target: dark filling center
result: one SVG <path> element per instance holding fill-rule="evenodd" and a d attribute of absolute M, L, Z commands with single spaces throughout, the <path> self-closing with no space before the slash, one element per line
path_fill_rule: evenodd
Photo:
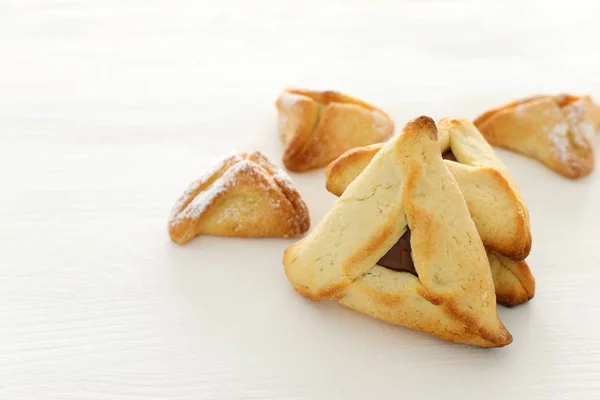
<path fill-rule="evenodd" d="M 394 270 L 412 273 L 413 275 L 418 276 L 411 255 L 410 237 L 411 233 L 409 228 L 399 240 L 377 263 L 379 265 Z"/>
<path fill-rule="evenodd" d="M 457 160 L 454 154 L 450 149 L 442 154 L 443 159 L 449 160 L 452 161 L 457 162 Z"/>
<path fill-rule="evenodd" d="M 418 276 L 417 272 L 414 265 L 411 254 L 410 238 L 411 234 L 410 230 L 408 226 L 406 231 L 400 239 L 377 263 L 379 265 L 393 270 L 412 273 L 413 275 Z M 442 154 L 443 159 L 458 162 L 452 151 L 448 150 Z"/>

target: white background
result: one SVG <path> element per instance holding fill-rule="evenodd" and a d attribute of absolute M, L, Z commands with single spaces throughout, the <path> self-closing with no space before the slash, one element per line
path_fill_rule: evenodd
<path fill-rule="evenodd" d="M 587 178 L 572 182 L 519 155 L 497 151 L 514 173 L 531 211 L 534 245 L 529 261 L 537 280 L 537 295 L 528 305 L 499 311 L 515 342 L 495 351 L 452 345 L 420 333 L 388 325 L 331 303 L 313 304 L 294 292 L 281 266 L 282 251 L 294 241 L 233 239 L 202 237 L 182 247 L 170 243 L 166 227 L 169 210 L 182 190 L 222 155 L 235 150 L 261 149 L 280 165 L 282 148 L 276 131 L 275 98 L 286 85 L 343 91 L 378 105 L 391 114 L 399 126 L 416 115 L 474 117 L 481 111 L 517 97 L 556 92 L 590 93 L 600 101 L 600 5 L 595 2 L 506 1 L 491 5 L 481 1 L 393 1 L 375 0 L 318 1 L 86 0 L 0 0 L 0 399 L 38 399 L 420 399 L 427 398 L 600 399 L 600 168 Z M 324 188 L 323 170 L 292 175 L 309 207 L 314 226 L 335 200 Z"/>

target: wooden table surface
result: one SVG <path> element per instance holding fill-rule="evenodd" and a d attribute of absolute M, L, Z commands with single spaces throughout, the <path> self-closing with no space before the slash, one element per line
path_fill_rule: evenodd
<path fill-rule="evenodd" d="M 559 92 L 588 93 L 600 100 L 599 2 L 505 1 L 499 3 L 466 1 L 307 0 L 303 2 L 167 0 L 0 0 L 0 399 L 38 399 L 410 399 L 599 399 L 600 391 L 600 168 L 583 180 L 569 181 L 527 158 L 504 151 L 497 152 L 513 172 L 531 212 L 533 250 L 528 260 L 537 279 L 537 296 L 527 305 L 498 312 L 515 339 L 507 348 L 488 350 L 450 344 L 420 333 L 383 323 L 331 303 L 314 304 L 295 294 L 280 265 L 283 251 L 293 240 L 251 240 L 202 237 L 183 247 L 171 244 L 165 228 L 170 208 L 182 190 L 222 155 L 238 150 L 262 150 L 281 166 L 282 146 L 276 131 L 275 97 L 288 85 L 344 91 L 380 106 L 400 125 L 417 115 L 474 117 L 483 110 L 520 96 Z M 314 227 L 336 199 L 325 191 L 323 170 L 291 175 L 309 207 Z"/>

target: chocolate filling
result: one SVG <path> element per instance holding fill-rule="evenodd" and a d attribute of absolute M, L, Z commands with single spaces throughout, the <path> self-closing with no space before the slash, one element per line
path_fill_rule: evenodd
<path fill-rule="evenodd" d="M 411 232 L 408 226 L 406 231 L 398 241 L 377 263 L 379 265 L 393 270 L 412 273 L 413 275 L 418 276 L 417 272 L 414 265 L 411 254 L 411 249 L 410 240 Z M 442 154 L 443 159 L 458 162 L 452 151 L 448 150 Z"/>
<path fill-rule="evenodd" d="M 457 160 L 452 150 L 448 150 L 442 154 L 442 158 L 448 160 L 452 161 L 457 162 Z"/>
<path fill-rule="evenodd" d="M 411 255 L 410 236 L 412 235 L 408 226 L 406 231 L 399 240 L 377 263 L 379 265 L 393 270 L 412 273 L 413 275 L 418 276 L 418 274 L 415 268 Z"/>

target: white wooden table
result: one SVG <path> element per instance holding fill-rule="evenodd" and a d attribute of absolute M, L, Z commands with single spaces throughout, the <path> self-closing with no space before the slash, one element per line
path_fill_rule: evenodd
<path fill-rule="evenodd" d="M 589 178 L 569 182 L 532 160 L 499 150 L 516 177 L 531 211 L 534 246 L 529 261 L 537 280 L 537 295 L 529 304 L 513 309 L 500 308 L 500 316 L 515 338 L 509 347 L 489 351 L 447 343 L 403 328 L 388 325 L 330 303 L 314 305 L 292 291 L 281 266 L 282 251 L 293 241 L 199 238 L 183 248 L 170 243 L 166 229 L 167 213 L 180 192 L 219 156 L 234 150 L 261 149 L 281 165 L 282 146 L 276 132 L 274 99 L 288 85 L 345 91 L 386 109 L 399 125 L 416 115 L 473 117 L 487 108 L 520 96 L 563 91 L 592 94 L 600 101 L 599 2 L 504 1 L 497 4 L 462 1 L 305 0 L 301 2 L 168 0 L 0 0 L 0 377 L 0 399 L 350 399 L 424 399 L 428 398 L 521 399 L 599 399 L 600 391 L 600 167 Z M 335 200 L 324 188 L 323 170 L 293 176 L 310 209 L 314 226 Z"/>

